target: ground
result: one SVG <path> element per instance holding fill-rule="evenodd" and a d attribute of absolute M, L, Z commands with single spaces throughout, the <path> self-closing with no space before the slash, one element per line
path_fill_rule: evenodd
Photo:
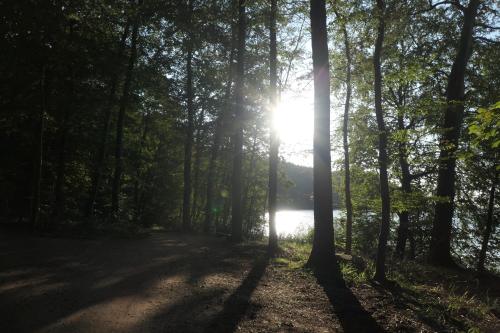
<path fill-rule="evenodd" d="M 142 239 L 129 240 L 80 240 L 29 236 L 3 232 L 0 236 L 0 321 L 3 332 L 280 332 L 411 332 L 460 331 L 462 327 L 458 324 L 445 330 L 422 311 L 408 289 L 383 287 L 361 281 L 344 289 L 317 280 L 313 274 L 297 266 L 289 249 L 279 258 L 268 259 L 262 242 L 231 245 L 225 239 L 172 233 L 156 233 Z M 481 319 L 484 332 L 500 332 L 499 319 L 492 313 Z"/>

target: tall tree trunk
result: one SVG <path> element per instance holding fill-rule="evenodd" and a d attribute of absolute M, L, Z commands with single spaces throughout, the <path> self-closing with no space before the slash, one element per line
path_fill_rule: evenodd
<path fill-rule="evenodd" d="M 111 81 L 109 94 L 107 103 L 105 108 L 105 112 L 102 131 L 92 177 L 92 181 L 85 213 L 86 217 L 92 216 L 94 212 L 94 206 L 101 181 L 106 157 L 109 132 L 112 112 L 116 102 L 116 94 L 121 68 L 118 66 L 113 73 Z M 117 53 L 117 58 L 120 64 L 124 53 L 126 44 L 126 40 L 129 34 L 130 26 L 129 21 L 126 22 Z"/>
<path fill-rule="evenodd" d="M 382 219 L 380 228 L 376 264 L 376 269 L 374 278 L 379 281 L 383 281 L 386 279 L 385 272 L 385 264 L 387 243 L 389 235 L 390 221 L 390 202 L 388 176 L 387 135 L 384 121 L 382 103 L 382 82 L 381 59 L 385 30 L 385 5 L 384 0 L 376 0 L 378 21 L 377 36 L 373 58 L 374 68 L 374 78 L 375 109 L 379 135 L 379 151 L 378 158 L 379 162 L 380 184 L 380 191 L 382 206 Z"/>
<path fill-rule="evenodd" d="M 58 223 L 62 217 L 64 213 L 64 189 L 65 179 L 66 159 L 67 139 L 68 129 L 68 125 L 70 114 L 69 105 L 64 106 L 63 116 L 60 125 L 59 132 L 58 155 L 58 159 L 56 171 L 56 180 L 54 194 L 55 199 L 54 202 L 53 212 L 53 216 Z M 68 96 L 73 96 L 71 87 Z M 68 86 L 72 86 L 71 82 Z"/>
<path fill-rule="evenodd" d="M 73 65 L 70 63 L 68 67 L 68 79 L 66 85 L 67 89 L 66 94 L 66 99 L 67 103 L 63 106 L 63 113 L 58 132 L 59 132 L 58 155 L 58 161 L 56 175 L 56 181 L 54 195 L 55 199 L 53 209 L 53 216 L 56 223 L 60 222 L 65 210 L 64 193 L 65 178 L 67 141 L 69 122 L 72 110 L 74 95 L 74 86 L 75 82 Z M 69 45 L 72 46 L 73 36 L 73 27 L 71 23 L 70 26 Z"/>
<path fill-rule="evenodd" d="M 234 122 L 233 145 L 234 143 L 232 182 L 232 207 L 231 226 L 232 232 L 231 237 L 232 241 L 237 242 L 242 241 L 242 171 L 243 149 L 243 132 L 244 102 L 244 66 L 246 38 L 246 0 L 239 0 L 238 15 L 238 36 L 237 59 L 237 66 L 235 84 Z"/>
<path fill-rule="evenodd" d="M 207 178 L 207 187 L 205 211 L 204 227 L 203 228 L 205 233 L 209 233 L 214 227 L 214 191 L 218 157 L 221 144 L 224 137 L 227 117 L 231 109 L 231 93 L 233 81 L 234 66 L 233 65 L 235 52 L 234 51 L 236 40 L 236 25 L 233 23 L 231 30 L 231 38 L 228 65 L 228 80 L 225 88 L 224 107 L 219 113 L 216 119 L 213 143 L 211 148 Z M 236 1 L 232 2 L 234 9 L 236 9 Z"/>
<path fill-rule="evenodd" d="M 118 116 L 116 134 L 115 164 L 115 168 L 112 189 L 112 210 L 114 218 L 118 218 L 119 212 L 119 200 L 121 189 L 121 180 L 123 169 L 123 134 L 126 109 L 128 105 L 131 84 L 132 82 L 133 72 L 137 56 L 137 42 L 139 26 L 139 15 L 137 12 L 136 15 L 133 26 L 131 45 L 131 49 L 123 90 Z"/>
<path fill-rule="evenodd" d="M 30 221 L 32 228 L 39 228 L 40 210 L 40 201 L 41 183 L 43 163 L 43 150 L 44 138 L 45 116 L 47 105 L 47 96 L 48 92 L 47 85 L 47 78 L 46 67 L 44 64 L 41 71 L 40 84 L 40 102 L 37 127 L 35 139 L 35 150 L 33 168 L 33 175 L 31 199 L 31 214 Z"/>
<path fill-rule="evenodd" d="M 312 50 L 314 81 L 314 108 L 313 171 L 314 179 L 313 183 L 314 203 L 314 232 L 312 250 L 307 265 L 315 269 L 324 270 L 334 266 L 336 262 L 334 244 L 332 193 L 331 170 L 330 127 L 330 81 L 326 18 L 326 8 L 324 0 L 310 0 L 310 9 Z"/>
<path fill-rule="evenodd" d="M 350 101 L 352 92 L 351 75 L 351 61 L 352 63 L 349 39 L 345 21 L 343 21 L 342 26 L 343 34 L 344 38 L 345 54 L 347 62 L 346 71 L 346 92 L 343 122 L 343 139 L 344 159 L 345 195 L 346 217 L 346 240 L 345 251 L 347 254 L 351 254 L 352 248 L 352 224 L 353 217 L 351 197 L 350 176 L 350 166 L 349 151 L 348 134 L 349 126 L 348 128 L 349 117 Z"/>
<path fill-rule="evenodd" d="M 407 158 L 407 144 L 402 140 L 398 145 L 399 162 L 401 171 L 401 181 L 404 200 L 407 200 L 412 191 L 411 186 L 411 175 Z M 400 222 L 397 233 L 396 249 L 395 250 L 396 255 L 399 259 L 403 259 L 409 231 L 409 211 L 406 209 L 399 213 L 399 218 Z M 405 129 L 403 114 L 398 112 L 397 120 L 398 124 L 398 129 L 403 132 Z"/>
<path fill-rule="evenodd" d="M 221 143 L 224 136 L 224 131 L 227 113 L 230 108 L 231 90 L 233 71 L 234 48 L 231 47 L 229 62 L 229 75 L 225 93 L 225 98 L 226 104 L 224 108 L 217 117 L 215 126 L 214 141 L 211 148 L 207 179 L 207 188 L 205 212 L 204 229 L 204 233 L 208 233 L 214 228 L 213 224 L 214 212 L 214 191 L 218 156 Z"/>
<path fill-rule="evenodd" d="M 483 233 L 483 237 L 477 265 L 477 269 L 480 273 L 484 271 L 484 266 L 488 244 L 491 234 L 493 230 L 493 224 L 494 206 L 496 185 L 498 178 L 498 173 L 499 172 L 495 171 L 495 176 L 492 184 L 490 190 L 488 209 L 486 224 Z"/>
<path fill-rule="evenodd" d="M 269 193 L 268 197 L 269 215 L 269 252 L 274 253 L 278 246 L 278 240 L 276 228 L 276 215 L 277 199 L 278 177 L 279 149 L 279 139 L 278 134 L 273 125 L 273 116 L 276 111 L 277 105 L 277 77 L 277 36 L 276 20 L 277 14 L 277 0 L 271 0 L 270 21 L 270 59 L 269 63 L 270 69 L 270 107 L 271 113 L 269 118 L 270 124 L 270 143 L 269 166 Z"/>
<path fill-rule="evenodd" d="M 193 89 L 192 69 L 193 47 L 193 43 L 192 32 L 189 30 L 186 42 L 187 46 L 187 54 L 186 71 L 187 75 L 186 88 L 187 112 L 187 123 L 184 152 L 184 172 L 183 170 L 184 178 L 183 201 L 182 214 L 182 227 L 184 231 L 189 231 L 191 228 L 191 208 L 191 174 L 192 146 L 193 142 L 194 120 Z M 188 1 L 188 12 L 187 25 L 188 29 L 191 29 L 191 25 L 193 10 L 193 0 Z"/>
<path fill-rule="evenodd" d="M 248 200 L 251 196 L 250 195 L 254 186 L 256 179 L 256 166 L 257 144 L 257 138 L 258 136 L 256 127 L 254 127 L 252 135 L 252 144 L 249 150 L 250 155 L 249 162 L 249 167 L 245 174 L 245 185 L 243 186 L 244 190 L 243 199 L 243 210 L 245 218 L 246 224 L 248 227 L 248 223 L 251 219 L 251 213 L 250 206 Z"/>
<path fill-rule="evenodd" d="M 135 162 L 136 175 L 134 182 L 134 200 L 135 220 L 139 221 L 141 214 L 141 197 L 143 190 L 144 184 L 147 183 L 143 181 L 141 186 L 141 178 L 143 178 L 141 171 L 141 167 L 143 164 L 143 148 L 146 142 L 148 136 L 149 128 L 148 116 L 144 113 L 142 117 L 143 129 L 139 145 L 138 156 Z"/>
<path fill-rule="evenodd" d="M 447 106 L 445 111 L 442 135 L 440 139 L 440 150 L 438 175 L 436 195 L 444 199 L 436 203 L 428 262 L 435 265 L 444 266 L 456 266 L 451 256 L 451 236 L 454 207 L 456 167 L 456 155 L 464 114 L 464 84 L 466 67 L 472 51 L 472 43 L 473 29 L 480 2 L 480 0 L 471 0 L 468 7 L 464 11 L 464 17 L 458 49 L 448 80 L 446 95 Z"/>
<path fill-rule="evenodd" d="M 193 194 L 193 202 L 191 212 L 191 218 L 196 224 L 199 210 L 198 203 L 200 195 L 199 195 L 201 163 L 202 151 L 202 146 L 201 141 L 204 136 L 204 132 L 202 128 L 204 120 L 204 110 L 201 110 L 198 119 L 196 127 L 197 127 L 195 143 L 195 148 L 194 171 Z"/>

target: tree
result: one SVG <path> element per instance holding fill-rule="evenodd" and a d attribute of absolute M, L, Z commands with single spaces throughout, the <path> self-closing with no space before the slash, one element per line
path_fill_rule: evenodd
<path fill-rule="evenodd" d="M 233 155 L 232 190 L 231 196 L 232 204 L 231 228 L 232 232 L 231 238 L 233 242 L 238 242 L 242 240 L 242 228 L 243 224 L 242 207 L 242 173 L 243 151 L 243 131 L 245 106 L 244 87 L 244 82 L 246 31 L 246 0 L 238 0 L 238 18 L 237 51 L 237 63 L 235 77 L 234 100 L 233 110 L 234 122 L 234 133 L 232 139 L 234 147 Z"/>
<path fill-rule="evenodd" d="M 123 169 L 123 152 L 124 148 L 123 141 L 125 116 L 126 110 L 128 106 L 133 75 L 134 68 L 137 58 L 137 43 L 140 20 L 139 11 L 140 2 L 136 5 L 132 32 L 130 52 L 123 89 L 122 96 L 120 102 L 116 131 L 115 160 L 115 165 L 112 189 L 112 211 L 115 218 L 119 218 L 119 205 L 121 189 L 121 181 Z"/>
<path fill-rule="evenodd" d="M 191 229 L 191 173 L 192 147 L 193 143 L 194 121 L 193 89 L 193 75 L 192 70 L 193 48 L 192 28 L 193 0 L 189 0 L 187 6 L 188 6 L 187 21 L 187 28 L 189 31 L 186 38 L 187 53 L 186 68 L 186 93 L 187 115 L 187 122 L 184 149 L 184 184 L 183 195 L 182 218 L 182 227 L 185 232 Z"/>
<path fill-rule="evenodd" d="M 352 248 L 352 223 L 353 217 L 351 195 L 350 161 L 349 154 L 349 142 L 348 138 L 349 134 L 349 114 L 352 91 L 351 72 L 352 63 L 351 48 L 347 28 L 346 18 L 340 15 L 338 11 L 334 9 L 338 21 L 341 27 L 343 37 L 345 58 L 346 62 L 345 73 L 345 78 L 346 92 L 344 105 L 343 124 L 342 128 L 344 157 L 344 188 L 346 212 L 345 239 L 345 251 L 347 254 L 351 254 Z"/>
<path fill-rule="evenodd" d="M 40 213 L 40 197 L 43 161 L 43 151 L 44 137 L 45 121 L 47 105 L 47 72 L 46 65 L 43 65 L 41 71 L 39 87 L 40 100 L 39 111 L 39 115 L 37 121 L 37 125 L 35 142 L 36 146 L 35 150 L 33 168 L 33 176 L 31 198 L 31 214 L 30 221 L 33 228 L 39 227 Z"/>
<path fill-rule="evenodd" d="M 329 66 L 326 20 L 326 8 L 324 0 L 310 0 L 311 35 L 314 81 L 314 129 L 313 150 L 314 158 L 313 162 L 314 206 L 314 232 L 312 248 L 307 265 L 312 268 L 319 269 L 327 269 L 334 266 L 336 262 L 335 256 L 333 226 L 331 167 L 330 138 L 330 89 Z"/>
<path fill-rule="evenodd" d="M 454 208 L 456 165 L 456 154 L 464 113 L 465 74 L 468 61 L 472 52 L 472 41 L 474 24 L 480 3 L 480 0 L 470 0 L 468 7 L 463 8 L 464 15 L 460 38 L 450 74 L 448 80 L 446 91 L 446 106 L 443 123 L 441 127 L 442 133 L 439 144 L 440 145 L 439 164 L 436 194 L 441 199 L 436 203 L 428 261 L 434 265 L 445 266 L 456 266 L 451 256 L 451 243 L 452 223 Z"/>
<path fill-rule="evenodd" d="M 114 69 L 110 84 L 109 95 L 105 109 L 100 140 L 93 171 L 92 174 L 92 179 L 85 214 L 87 218 L 94 214 L 94 207 L 97 195 L 102 179 L 107 149 L 110 124 L 111 122 L 112 111 L 116 104 L 116 94 L 118 86 L 121 69 L 120 66 L 115 66 L 118 67 Z M 130 30 L 130 24 L 128 19 L 125 25 L 116 56 L 117 59 L 121 60 L 125 51 L 126 43 Z M 118 62 L 120 65 L 121 61 Z"/>
<path fill-rule="evenodd" d="M 376 12 L 378 20 L 377 36 L 373 58 L 374 72 L 374 84 L 375 108 L 378 130 L 378 145 L 379 151 L 378 156 L 380 184 L 380 194 L 382 205 L 382 212 L 376 263 L 376 269 L 374 278 L 379 281 L 383 281 L 386 279 L 385 272 L 385 265 L 386 251 L 390 228 L 390 200 L 388 174 L 387 170 L 389 161 L 387 153 L 387 133 L 384 120 L 384 115 L 382 105 L 382 82 L 381 59 L 385 30 L 385 4 L 384 0 L 376 0 Z"/>
<path fill-rule="evenodd" d="M 278 245 L 277 242 L 278 242 L 276 229 L 276 210 L 277 198 L 278 176 L 279 148 L 279 140 L 277 132 L 272 123 L 274 113 L 276 112 L 277 104 L 277 51 L 276 30 L 277 0 L 271 0 L 269 33 L 270 32 L 270 89 L 270 108 L 271 112 L 270 119 L 271 124 L 270 129 L 270 142 L 269 165 L 269 192 L 268 196 L 269 218 L 269 248 L 271 252 L 275 251 Z"/>

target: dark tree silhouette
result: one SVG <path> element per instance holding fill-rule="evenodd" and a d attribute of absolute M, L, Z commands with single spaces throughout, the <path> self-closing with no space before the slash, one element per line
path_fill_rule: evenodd
<path fill-rule="evenodd" d="M 311 254 L 308 260 L 308 266 L 317 269 L 323 269 L 335 263 L 335 256 L 333 226 L 332 197 L 330 141 L 330 85 L 326 17 L 325 0 L 311 0 L 310 7 L 312 50 L 314 81 L 314 131 L 313 148 L 314 158 L 313 162 L 314 186 L 314 234 Z"/>
<path fill-rule="evenodd" d="M 43 163 L 43 149 L 44 139 L 45 117 L 47 106 L 47 70 L 46 65 L 43 65 L 41 71 L 39 87 L 40 101 L 38 117 L 36 121 L 37 124 L 35 132 L 36 135 L 35 140 L 33 167 L 33 175 L 31 195 L 31 212 L 30 221 L 33 228 L 37 228 L 39 224 L 40 210 L 40 192 Z"/>
<path fill-rule="evenodd" d="M 116 131 L 115 162 L 115 167 L 112 188 L 112 211 L 116 219 L 119 213 L 119 206 L 121 187 L 121 181 L 123 169 L 123 140 L 125 116 L 126 110 L 128 106 L 134 68 L 137 57 L 137 44 L 139 25 L 139 3 L 135 9 L 136 11 L 134 18 L 131 41 L 131 47 L 129 59 L 127 67 L 122 96 L 120 102 Z"/>
<path fill-rule="evenodd" d="M 121 70 L 121 65 L 114 69 L 111 81 L 109 95 L 105 109 L 104 119 L 102 129 L 100 141 L 92 175 L 92 179 L 85 214 L 87 218 L 93 215 L 96 198 L 102 179 L 107 150 L 110 125 L 111 121 L 112 111 L 116 104 L 116 96 Z M 126 41 L 130 32 L 130 23 L 127 19 L 123 32 L 116 56 L 118 60 L 118 64 L 121 64 L 126 45 Z"/>
<path fill-rule="evenodd" d="M 444 121 L 441 127 L 443 131 L 440 141 L 440 149 L 436 195 L 444 199 L 436 202 L 429 256 L 429 262 L 436 265 L 445 266 L 456 266 L 451 256 L 451 242 L 452 222 L 454 207 L 456 169 L 456 154 L 464 113 L 464 83 L 467 64 L 472 52 L 473 30 L 480 0 L 470 0 L 468 7 L 463 8 L 464 15 L 459 44 L 449 77 L 446 92 L 446 100 L 447 104 L 444 116 Z"/>
<path fill-rule="evenodd" d="M 232 211 L 231 224 L 232 232 L 231 239 L 236 242 L 242 241 L 242 235 L 243 220 L 242 211 L 242 171 L 243 149 L 243 119 L 245 110 L 244 101 L 244 66 L 245 56 L 246 34 L 246 0 L 239 0 L 238 11 L 237 58 L 237 65 L 235 79 L 234 104 L 233 108 L 234 120 L 234 127 L 233 142 L 234 146 L 233 157 L 232 188 Z"/>
<path fill-rule="evenodd" d="M 191 173 L 192 147 L 193 143 L 194 121 L 193 88 L 193 75 L 192 70 L 193 48 L 193 41 L 191 27 L 193 11 L 193 0 L 190 0 L 187 5 L 187 17 L 186 26 L 189 31 L 186 40 L 187 51 L 186 70 L 186 91 L 187 113 L 187 123 L 184 148 L 184 167 L 183 176 L 184 181 L 183 194 L 182 217 L 182 227 L 184 231 L 190 230 L 191 226 Z"/>
<path fill-rule="evenodd" d="M 278 245 L 277 242 L 278 242 L 276 229 L 276 210 L 277 198 L 278 178 L 279 146 L 279 140 L 277 132 L 272 123 L 272 115 L 276 112 L 277 102 L 277 51 L 276 30 L 277 0 L 271 0 L 270 17 L 270 24 L 269 28 L 270 32 L 270 103 L 271 114 L 270 121 L 271 122 L 270 139 L 269 170 L 269 191 L 268 195 L 269 217 L 269 248 L 271 252 L 275 251 Z"/>
<path fill-rule="evenodd" d="M 496 187 L 498 179 L 498 171 L 495 171 L 495 176 L 492 184 L 490 190 L 487 217 L 485 226 L 483 232 L 483 237 L 477 263 L 477 269 L 480 273 L 484 271 L 484 266 L 486 257 L 486 253 L 490 237 L 493 230 L 494 212 L 495 195 Z"/>
<path fill-rule="evenodd" d="M 388 177 L 387 134 L 384 119 L 382 104 L 382 82 L 381 59 L 385 30 L 385 4 L 383 0 L 376 0 L 376 11 L 378 19 L 377 36 L 373 58 L 374 70 L 374 78 L 375 110 L 379 134 L 378 135 L 378 145 L 379 151 L 378 155 L 380 179 L 380 192 L 382 204 L 382 217 L 379 236 L 376 264 L 375 279 L 381 281 L 385 281 L 385 263 L 387 243 L 389 235 L 390 221 L 390 201 Z"/>

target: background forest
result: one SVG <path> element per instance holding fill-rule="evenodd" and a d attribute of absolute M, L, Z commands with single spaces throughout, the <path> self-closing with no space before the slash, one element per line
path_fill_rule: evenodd
<path fill-rule="evenodd" d="M 1 221 L 28 224 L 40 231 L 72 230 L 84 234 L 91 230 L 123 229 L 133 231 L 154 226 L 230 234 L 234 183 L 233 164 L 235 141 L 242 139 L 241 206 L 243 238 L 263 238 L 268 196 L 271 115 L 270 108 L 269 1 L 247 1 L 242 42 L 238 19 L 242 14 L 237 1 L 101 0 L 64 0 L 34 1 L 0 1 L 0 193 Z M 333 190 L 339 195 L 334 202 L 348 210 L 335 233 L 337 247 L 346 247 L 345 218 L 352 218 L 352 251 L 373 256 L 377 247 L 382 205 L 379 180 L 378 139 L 380 131 L 375 112 L 373 57 L 382 14 L 386 34 L 381 55 L 381 94 L 387 138 L 388 188 L 391 204 L 389 251 L 403 258 L 424 260 L 430 248 L 436 205 L 449 203 L 449 198 L 437 191 L 439 168 L 448 144 L 456 162 L 454 211 L 451 235 L 451 255 L 462 265 L 499 272 L 500 262 L 499 204 L 494 195 L 498 184 L 500 137 L 500 66 L 499 5 L 497 1 L 387 1 L 380 15 L 373 1 L 334 1 L 327 1 L 328 35 L 332 105 Z M 295 82 L 312 80 L 308 2 L 279 0 L 277 15 L 277 85 L 279 93 L 296 88 Z M 284 207 L 295 186 L 305 179 L 312 181 L 311 170 L 279 162 L 279 189 Z M 454 124 L 446 114 L 448 86 L 460 81 L 453 76 L 461 65 L 464 72 L 463 116 L 459 111 Z M 464 27 L 471 23 L 471 47 L 464 49 Z M 445 139 L 455 125 L 457 142 Z M 305 66 L 311 67 L 303 75 L 293 74 Z M 475 19 L 466 23 L 476 5 Z M 351 180 L 346 193 L 346 174 Z M 456 59 L 462 51 L 464 59 Z"/>

